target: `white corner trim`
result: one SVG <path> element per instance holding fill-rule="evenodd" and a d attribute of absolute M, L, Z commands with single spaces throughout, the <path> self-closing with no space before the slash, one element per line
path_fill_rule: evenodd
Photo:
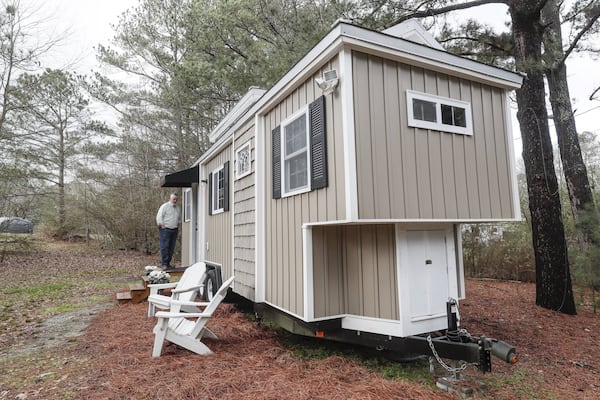
<path fill-rule="evenodd" d="M 457 300 L 461 300 L 466 298 L 466 294 L 464 272 L 463 252 L 462 247 L 462 228 L 460 224 L 455 224 L 454 226 L 456 241 L 457 262 L 458 282 L 458 290 L 459 292 Z"/>
<path fill-rule="evenodd" d="M 198 212 L 196 216 L 198 229 L 197 243 L 191 244 L 198 247 L 196 253 L 198 258 L 194 261 L 206 260 L 206 244 L 205 239 L 206 223 L 208 212 L 208 205 L 206 200 L 208 193 L 208 182 L 202 182 L 206 179 L 202 178 L 207 176 L 206 165 L 199 164 L 199 170 L 200 182 L 198 186 Z"/>
<path fill-rule="evenodd" d="M 313 250 L 312 241 L 312 228 L 310 227 L 302 226 L 303 246 L 303 264 L 304 296 L 303 312 L 305 320 L 310 321 L 314 319 L 314 297 L 313 274 L 313 261 L 312 254 Z"/>
<path fill-rule="evenodd" d="M 265 164 L 264 145 L 265 147 L 264 117 L 256 113 L 255 118 L 255 158 L 256 162 L 255 181 L 256 185 L 255 190 L 256 211 L 255 218 L 255 248 L 256 252 L 255 269 L 255 302 L 265 302 L 266 292 L 265 261 L 266 263 L 266 230 L 265 225 L 266 207 L 265 184 Z"/>
<path fill-rule="evenodd" d="M 513 193 L 513 215 L 515 221 L 521 221 L 522 217 L 520 205 L 520 201 L 518 183 L 518 174 L 516 168 L 516 155 L 514 152 L 514 140 L 512 126 L 512 118 L 510 108 L 510 100 L 508 92 L 504 92 L 505 102 L 505 113 L 506 137 L 508 148 L 509 166 L 511 175 L 510 175 Z"/>
<path fill-rule="evenodd" d="M 358 196 L 356 162 L 356 150 L 354 117 L 352 55 L 350 50 L 344 49 L 339 53 L 340 71 L 340 79 L 341 83 L 339 93 L 341 98 L 342 118 L 342 128 L 344 156 L 345 201 L 346 201 L 346 221 L 353 221 L 358 219 Z"/>

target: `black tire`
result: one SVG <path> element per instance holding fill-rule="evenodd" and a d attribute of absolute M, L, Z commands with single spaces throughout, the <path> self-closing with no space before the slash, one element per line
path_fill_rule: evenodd
<path fill-rule="evenodd" d="M 210 301 L 216 293 L 219 287 L 217 281 L 216 274 L 214 270 L 209 270 L 206 275 L 204 282 L 204 288 L 202 298 L 205 301 Z"/>

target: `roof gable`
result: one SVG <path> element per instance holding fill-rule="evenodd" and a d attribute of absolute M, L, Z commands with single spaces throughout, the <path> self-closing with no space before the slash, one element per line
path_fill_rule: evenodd
<path fill-rule="evenodd" d="M 382 33 L 397 37 L 434 48 L 445 51 L 442 45 L 417 21 L 413 19 L 411 19 L 390 27 L 382 31 Z"/>

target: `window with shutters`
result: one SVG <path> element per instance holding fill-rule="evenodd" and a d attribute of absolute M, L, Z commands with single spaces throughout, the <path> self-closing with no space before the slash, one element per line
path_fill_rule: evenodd
<path fill-rule="evenodd" d="M 282 124 L 282 176 L 283 196 L 287 196 L 310 190 L 308 178 L 309 157 L 308 144 L 309 138 L 308 125 L 308 106 L 306 108 Z"/>
<path fill-rule="evenodd" d="M 407 103 L 408 125 L 414 127 L 468 135 L 473 135 L 471 111 L 471 107 L 470 103 L 454 99 L 407 90 Z"/>
<path fill-rule="evenodd" d="M 272 131 L 272 165 L 273 179 L 272 184 L 273 198 L 285 197 L 321 188 L 327 186 L 327 168 L 325 130 L 325 104 L 324 97 L 322 96 L 283 122 Z"/>
<path fill-rule="evenodd" d="M 225 163 L 209 173 L 208 180 L 208 200 L 209 208 L 208 206 L 209 215 L 219 214 L 220 213 L 229 211 L 230 193 L 229 195 L 230 185 L 230 162 L 226 161 Z"/>

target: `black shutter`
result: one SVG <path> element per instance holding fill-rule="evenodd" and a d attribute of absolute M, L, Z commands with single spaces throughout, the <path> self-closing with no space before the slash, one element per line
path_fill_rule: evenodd
<path fill-rule="evenodd" d="M 229 184 L 229 168 L 230 162 L 228 161 L 224 163 L 223 170 L 223 174 L 224 178 L 223 182 L 224 188 L 224 205 L 223 207 L 224 211 L 229 211 L 229 197 L 230 199 L 229 192 L 230 191 Z"/>
<path fill-rule="evenodd" d="M 208 180 L 208 214 L 211 215 L 212 215 L 212 196 L 213 186 L 212 182 L 213 178 L 213 174 L 211 173 L 209 173 Z"/>
<path fill-rule="evenodd" d="M 327 150 L 326 145 L 326 125 L 325 102 L 325 96 L 322 96 L 309 105 L 310 121 L 310 140 L 311 174 L 311 190 L 327 187 L 328 185 Z"/>
<path fill-rule="evenodd" d="M 276 128 L 272 130 L 272 198 L 277 199 L 281 198 L 281 126 L 277 126 Z"/>

